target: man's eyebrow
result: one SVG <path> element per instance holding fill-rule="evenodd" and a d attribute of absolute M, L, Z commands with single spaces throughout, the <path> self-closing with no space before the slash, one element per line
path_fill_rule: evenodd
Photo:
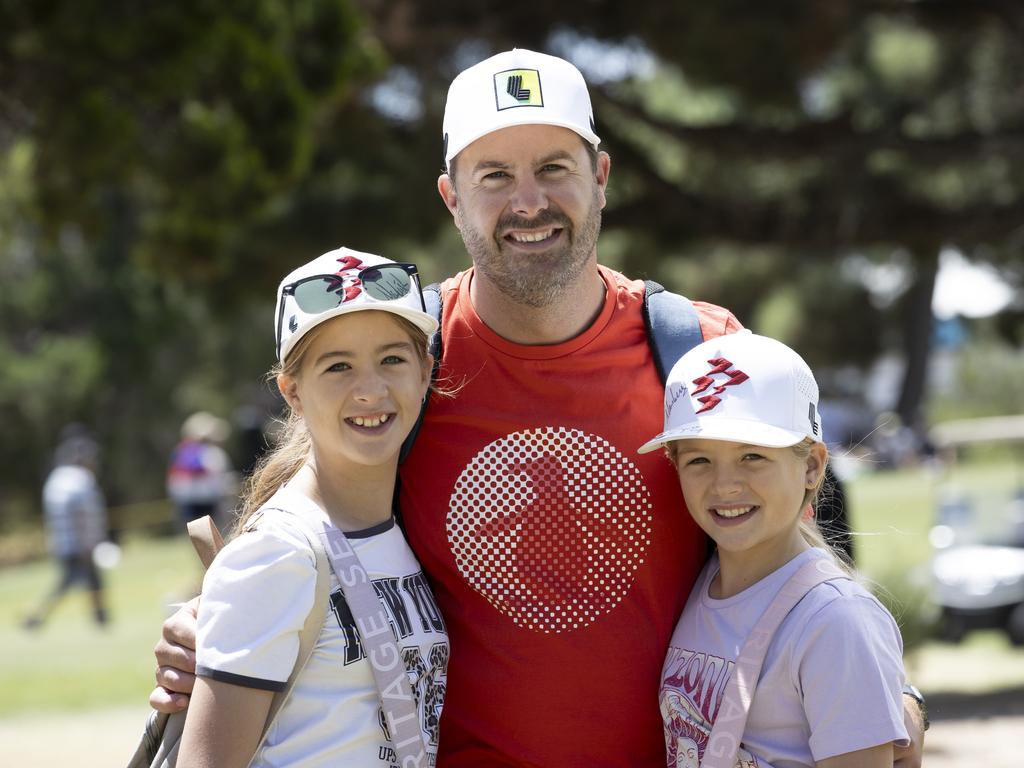
<path fill-rule="evenodd" d="M 484 159 L 477 162 L 472 171 L 474 174 L 482 170 L 487 169 L 503 170 L 509 168 L 510 164 L 502 161 L 494 160 L 488 160 Z"/>
<path fill-rule="evenodd" d="M 570 152 L 561 149 L 552 152 L 548 155 L 543 157 L 539 160 L 538 165 L 543 165 L 558 160 L 566 160 L 574 163 L 577 161 Z"/>
<path fill-rule="evenodd" d="M 538 159 L 535 163 L 537 165 L 543 165 L 557 161 L 568 161 L 576 164 L 576 159 L 569 151 L 562 149 L 558 149 Z M 473 169 L 474 174 L 484 170 L 506 170 L 513 166 L 509 163 L 504 161 L 483 159 L 477 162 Z"/>

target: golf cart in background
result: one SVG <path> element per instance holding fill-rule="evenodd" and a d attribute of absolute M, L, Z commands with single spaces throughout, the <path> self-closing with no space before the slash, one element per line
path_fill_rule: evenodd
<path fill-rule="evenodd" d="M 928 434 L 945 466 L 937 492 L 935 524 L 928 536 L 935 550 L 932 565 L 932 595 L 942 614 L 942 637 L 950 642 L 959 642 L 970 629 L 1002 628 L 1015 645 L 1024 645 L 1024 415 L 953 421 L 937 425 Z M 987 466 L 982 460 L 965 467 L 961 460 L 968 453 L 976 454 L 997 451 L 997 459 Z M 1006 470 L 1006 453 L 1013 454 L 1010 469 Z M 998 451 L 997 446 L 1004 446 L 1008 451 Z"/>

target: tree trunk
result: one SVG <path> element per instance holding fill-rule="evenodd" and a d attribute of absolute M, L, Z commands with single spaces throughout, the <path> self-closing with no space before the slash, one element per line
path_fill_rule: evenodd
<path fill-rule="evenodd" d="M 925 390 L 928 364 L 930 356 L 933 323 L 932 302 L 938 267 L 938 248 L 917 248 L 914 253 L 915 277 L 903 301 L 903 345 L 906 368 L 896 411 L 904 425 L 913 429 L 920 437 L 923 426 L 921 408 Z"/>

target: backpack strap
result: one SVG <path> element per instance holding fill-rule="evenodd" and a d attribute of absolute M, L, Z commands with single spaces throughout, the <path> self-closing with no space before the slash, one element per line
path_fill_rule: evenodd
<path fill-rule="evenodd" d="M 661 381 L 665 383 L 673 365 L 685 352 L 704 341 L 699 316 L 691 301 L 682 295 L 668 291 L 657 282 L 646 280 L 642 312 L 647 336 Z"/>
<path fill-rule="evenodd" d="M 442 334 L 440 325 L 443 311 L 443 302 L 440 283 L 433 283 L 422 289 L 423 298 L 427 313 L 434 317 L 438 324 L 438 328 L 428 341 L 428 350 L 433 358 L 433 367 L 431 375 L 431 383 L 437 380 L 442 354 Z M 404 441 L 400 451 L 399 464 L 404 461 L 411 449 L 424 417 L 429 399 L 427 396 L 422 405 L 416 422 Z M 397 511 L 397 500 L 394 506 Z M 397 498 L 397 484 L 396 486 L 396 500 Z"/>

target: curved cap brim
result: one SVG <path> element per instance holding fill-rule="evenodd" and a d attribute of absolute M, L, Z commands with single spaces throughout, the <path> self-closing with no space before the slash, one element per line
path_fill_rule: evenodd
<path fill-rule="evenodd" d="M 808 436 L 804 433 L 791 431 L 754 421 L 713 417 L 700 421 L 692 422 L 662 433 L 638 448 L 638 453 L 643 454 L 648 453 L 670 442 L 688 439 L 704 439 L 726 441 L 772 448 L 788 447 L 801 443 Z"/>

